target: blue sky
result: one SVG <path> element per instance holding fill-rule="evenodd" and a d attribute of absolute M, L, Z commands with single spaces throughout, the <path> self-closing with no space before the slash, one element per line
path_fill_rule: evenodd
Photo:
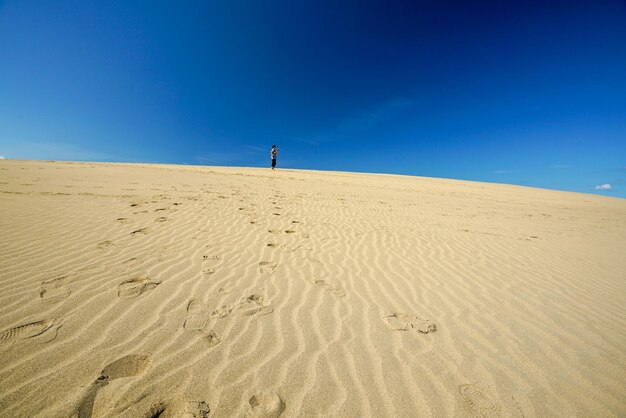
<path fill-rule="evenodd" d="M 6 158 L 149 162 L 212 165 L 268 166 L 269 147 L 275 143 L 282 149 L 278 167 L 393 173 L 498 182 L 626 197 L 626 4 L 622 1 L 403 1 L 205 1 L 201 2 L 115 1 L 0 1 L 0 154 Z"/>

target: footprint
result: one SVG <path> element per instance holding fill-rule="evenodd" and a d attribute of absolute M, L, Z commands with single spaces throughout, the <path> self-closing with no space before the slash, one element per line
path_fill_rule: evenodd
<path fill-rule="evenodd" d="M 207 343 L 208 347 L 212 347 L 218 345 L 222 340 L 220 336 L 213 330 L 203 330 L 202 333 L 202 339 Z"/>
<path fill-rule="evenodd" d="M 232 290 L 231 289 L 229 286 L 223 286 L 218 289 L 218 292 L 222 294 L 230 294 Z"/>
<path fill-rule="evenodd" d="M 292 224 L 296 224 L 300 223 L 300 221 L 294 220 L 292 220 Z"/>
<path fill-rule="evenodd" d="M 431 321 L 412 314 L 394 313 L 383 318 L 391 330 L 397 330 L 406 331 L 414 329 L 421 333 L 436 332 L 436 325 Z"/>
<path fill-rule="evenodd" d="M 230 315 L 233 310 L 233 306 L 229 305 L 223 305 L 223 306 L 211 312 L 210 316 L 213 318 L 218 319 L 222 319 Z"/>
<path fill-rule="evenodd" d="M 124 261 L 122 264 L 128 269 L 130 269 L 138 266 L 142 264 L 143 262 L 141 259 L 134 257 Z"/>
<path fill-rule="evenodd" d="M 257 221 L 253 221 L 255 220 L 249 222 L 249 223 L 254 225 L 255 223 L 256 225 Z"/>
<path fill-rule="evenodd" d="M 210 255 L 204 255 L 203 258 L 204 261 L 205 259 L 205 263 L 213 263 L 213 265 L 218 264 L 218 262 L 222 260 L 221 256 L 217 255 L 208 256 Z"/>
<path fill-rule="evenodd" d="M 213 274 L 215 273 L 215 269 L 209 268 L 204 268 L 206 269 L 202 269 L 202 273 L 207 274 Z"/>
<path fill-rule="evenodd" d="M 215 255 L 211 256 L 205 255 L 204 257 L 203 255 L 202 272 L 205 274 L 211 274 L 215 273 L 215 271 L 214 267 L 215 267 L 221 263 L 222 259 L 222 257 L 218 255 Z"/>
<path fill-rule="evenodd" d="M 308 252 L 306 251 L 311 251 L 314 249 L 310 247 L 306 247 L 302 245 L 299 245 L 288 251 L 291 252 L 298 252 L 298 254 Z"/>
<path fill-rule="evenodd" d="M 97 244 L 97 248 L 102 249 L 109 247 L 113 245 L 113 241 L 109 240 L 104 240 L 106 241 L 100 242 L 101 243 Z"/>
<path fill-rule="evenodd" d="M 245 297 L 235 306 L 233 310 L 243 315 L 248 316 L 252 316 L 257 314 L 264 315 L 268 314 L 273 312 L 273 308 L 270 303 L 265 304 L 263 296 L 256 294 L 252 294 L 251 296 Z"/>
<path fill-rule="evenodd" d="M 162 283 L 159 281 L 151 281 L 147 277 L 143 278 L 136 278 L 123 282 L 118 285 L 118 297 L 124 299 L 136 298 L 145 292 L 152 290 Z"/>
<path fill-rule="evenodd" d="M 55 338 L 59 328 L 60 328 L 59 321 L 55 319 L 50 320 L 46 319 L 47 320 L 42 320 L 28 323 L 11 328 L 0 333 L 0 345 L 3 344 L 11 343 L 17 340 L 22 340 L 36 337 L 45 336 L 49 338 L 45 342 L 51 341 Z"/>
<path fill-rule="evenodd" d="M 251 397 L 249 400 L 250 409 L 246 415 L 248 417 L 278 418 L 281 415 L 285 408 L 285 403 L 279 396 L 275 394 L 260 393 Z"/>
<path fill-rule="evenodd" d="M 65 275 L 59 277 L 44 281 L 41 285 L 39 296 L 43 301 L 54 303 L 59 302 L 67 298 L 71 294 L 71 290 L 66 285 L 70 282 L 69 276 Z"/>
<path fill-rule="evenodd" d="M 338 297 L 342 297 L 346 296 L 346 294 L 344 290 L 339 287 L 335 286 L 328 282 L 324 280 L 315 279 L 314 282 L 315 285 L 329 292 L 333 295 Z"/>
<path fill-rule="evenodd" d="M 167 221 L 167 218 L 165 217 L 159 217 L 155 219 L 155 222 L 163 222 Z"/>
<path fill-rule="evenodd" d="M 268 242 L 267 247 L 274 248 L 282 247 L 284 246 L 283 244 L 273 243 L 269 243 Z"/>
<path fill-rule="evenodd" d="M 133 377 L 142 374 L 149 366 L 151 362 L 149 356 L 137 355 L 127 355 L 107 365 L 102 371 L 98 379 L 111 381 L 112 380 L 125 377 Z"/>
<path fill-rule="evenodd" d="M 274 234 L 279 234 L 280 232 L 280 230 L 268 230 L 269 233 Z"/>
<path fill-rule="evenodd" d="M 273 215 L 278 216 L 282 215 L 279 213 L 273 213 Z"/>
<path fill-rule="evenodd" d="M 152 406 L 143 416 L 149 418 L 181 417 L 190 418 L 207 418 L 209 415 L 210 409 L 207 403 L 203 401 L 190 401 L 186 402 L 178 401 L 160 402 Z"/>
<path fill-rule="evenodd" d="M 208 315 L 208 311 L 204 305 L 199 302 L 195 300 L 191 300 L 187 306 L 187 316 L 182 328 L 189 330 L 202 330 L 205 326 L 207 321 Z"/>
<path fill-rule="evenodd" d="M 143 373 L 150 366 L 150 358 L 146 356 L 136 355 L 128 355 L 111 363 L 104 368 L 98 378 L 94 381 L 76 410 L 75 415 L 79 418 L 90 418 L 93 413 L 93 408 L 98 391 L 103 387 L 107 385 L 113 380 L 126 377 L 134 377 Z"/>
<path fill-rule="evenodd" d="M 291 234 L 297 232 L 294 230 L 285 230 L 284 232 L 288 234 Z"/>
<path fill-rule="evenodd" d="M 199 418 L 207 418 L 210 412 L 209 406 L 206 402 L 202 401 L 188 401 L 186 407 L 186 412 L 188 417 Z"/>
<path fill-rule="evenodd" d="M 214 346 L 220 343 L 221 339 L 215 331 L 210 329 L 206 329 L 207 321 L 209 313 L 207 307 L 196 300 L 189 301 L 187 308 L 187 317 L 183 325 L 183 328 L 190 331 L 197 331 L 202 335 L 202 339 L 206 341 L 210 347 Z"/>
<path fill-rule="evenodd" d="M 476 383 L 472 384 L 459 385 L 459 391 L 463 400 L 463 405 L 464 409 L 473 416 L 482 417 L 486 418 L 500 416 L 501 412 L 501 406 L 497 401 L 477 387 Z"/>
<path fill-rule="evenodd" d="M 164 208 L 158 208 L 154 210 L 156 212 L 161 211 L 165 211 L 168 209 Z"/>
<path fill-rule="evenodd" d="M 121 223 L 124 224 L 128 223 L 129 222 L 127 218 L 123 218 L 123 217 L 121 218 L 117 218 L 116 220 Z"/>
<path fill-rule="evenodd" d="M 147 235 L 149 231 L 148 232 L 148 228 L 141 228 L 139 229 L 134 231 L 130 233 L 131 236 L 140 235 Z"/>
<path fill-rule="evenodd" d="M 273 312 L 273 308 L 270 303 L 265 303 L 263 296 L 257 294 L 253 294 L 246 297 L 242 297 L 239 302 L 231 305 L 224 305 L 210 313 L 211 318 L 222 319 L 233 313 L 241 314 L 245 316 L 252 316 L 258 314 L 265 315 Z"/>
<path fill-rule="evenodd" d="M 263 261 L 259 263 L 259 272 L 260 276 L 265 277 L 272 275 L 273 275 L 276 269 L 278 264 L 275 262 L 265 261 Z"/>

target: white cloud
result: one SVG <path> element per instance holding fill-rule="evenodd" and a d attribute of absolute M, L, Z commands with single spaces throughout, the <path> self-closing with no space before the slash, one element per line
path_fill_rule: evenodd
<path fill-rule="evenodd" d="M 611 190 L 612 188 L 613 187 L 609 184 L 601 184 L 603 185 L 599 185 L 595 186 L 595 190 Z"/>
<path fill-rule="evenodd" d="M 6 158 L 2 155 L 0 155 L 0 160 L 4 160 Z"/>

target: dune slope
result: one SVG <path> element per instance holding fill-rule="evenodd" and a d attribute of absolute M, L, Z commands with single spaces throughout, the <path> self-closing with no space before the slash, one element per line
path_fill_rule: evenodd
<path fill-rule="evenodd" d="M 626 200 L 511 186 L 414 177 L 306 171 L 126 164 L 3 161 L 0 169 L 0 417 L 275 416 L 528 416 L 626 416 Z"/>

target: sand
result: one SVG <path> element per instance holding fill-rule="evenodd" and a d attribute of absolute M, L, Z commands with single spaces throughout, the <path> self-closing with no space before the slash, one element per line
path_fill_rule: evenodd
<path fill-rule="evenodd" d="M 21 161 L 2 160 L 0 170 L 0 417 L 313 416 L 366 417 L 626 416 L 626 200 L 505 185 L 417 177 L 309 171 L 157 165 Z"/>

